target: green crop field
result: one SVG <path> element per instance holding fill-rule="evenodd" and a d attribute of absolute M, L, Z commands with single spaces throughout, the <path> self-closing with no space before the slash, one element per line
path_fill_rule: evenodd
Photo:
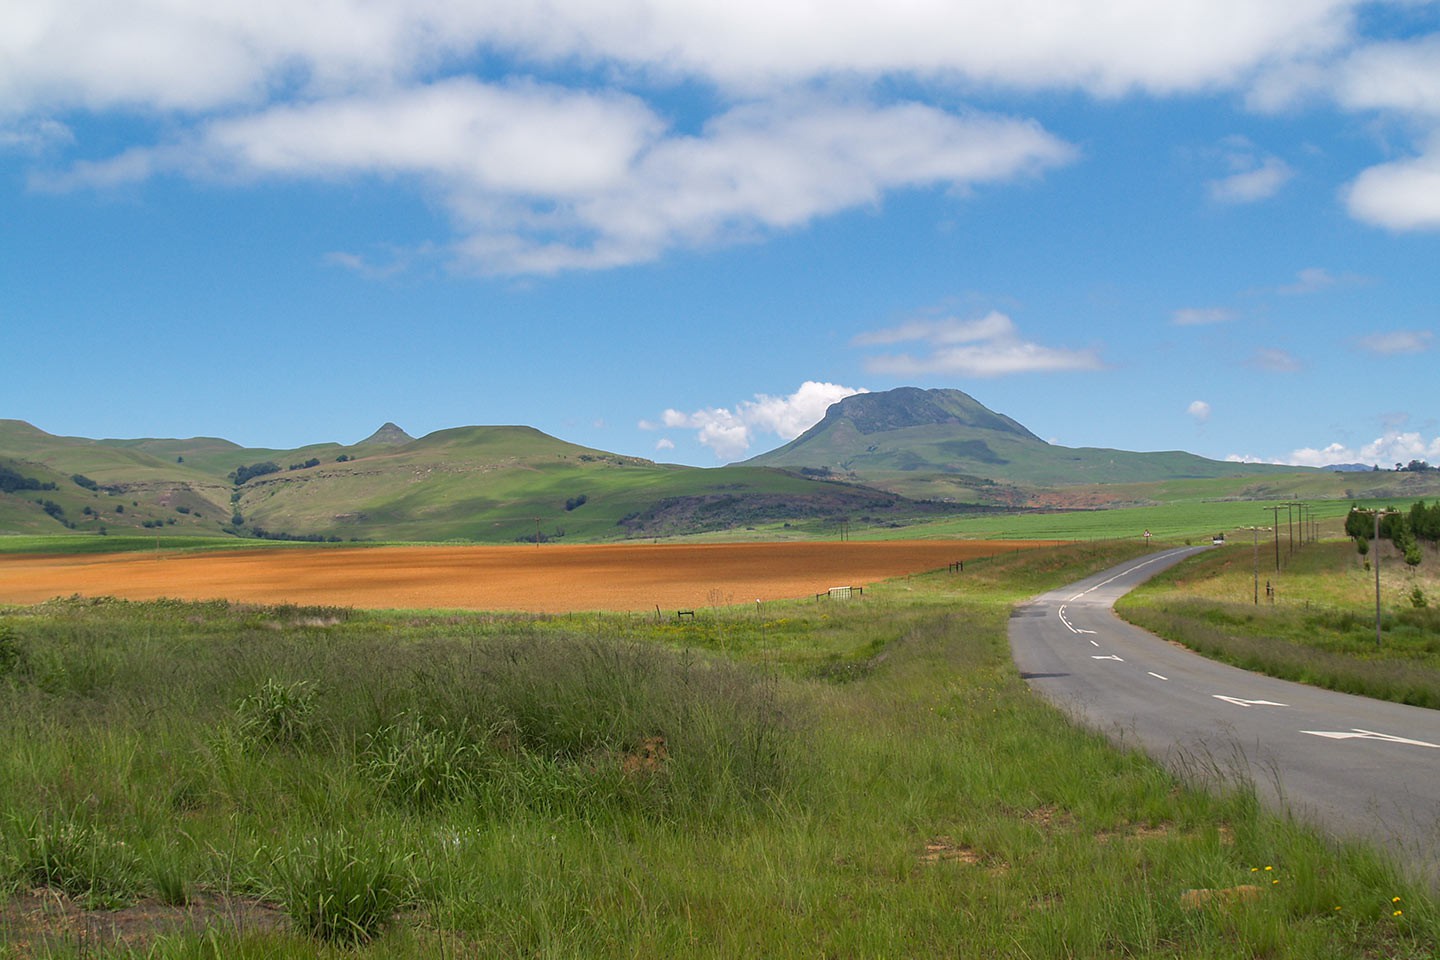
<path fill-rule="evenodd" d="M 1440 939 L 1440 914 L 1427 888 L 1364 846 L 1338 844 L 1262 810 L 1247 783 L 1211 780 L 1206 790 L 1075 727 L 1029 692 L 1010 661 L 1004 632 L 1012 603 L 1139 553 L 1138 542 L 1086 543 L 968 563 L 964 574 L 919 575 L 877 586 L 855 601 L 710 608 L 685 621 L 619 615 L 533 616 L 67 600 L 0 612 L 0 957 L 1117 957 L 1428 957 Z M 1217 773 L 1216 758 L 1190 757 L 1194 771 Z"/>

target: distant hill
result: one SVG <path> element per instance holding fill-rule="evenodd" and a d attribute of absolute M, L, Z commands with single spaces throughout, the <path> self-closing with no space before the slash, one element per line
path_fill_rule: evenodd
<path fill-rule="evenodd" d="M 413 442 L 414 438 L 393 422 L 386 422 L 370 436 L 360 442 L 357 446 L 370 445 L 401 445 Z"/>
<path fill-rule="evenodd" d="M 326 540 L 381 540 L 502 542 L 652 538 L 760 529 L 772 536 L 835 535 L 850 529 L 898 527 L 954 514 L 987 510 L 1095 508 L 1200 499 L 1368 498 L 1436 495 L 1440 474 L 1375 471 L 1362 474 L 1214 461 L 1177 451 L 1150 453 L 1057 446 L 958 390 L 901 389 L 851 396 L 833 405 L 819 423 L 787 445 L 741 464 L 710 469 L 660 463 L 572 444 L 527 426 L 470 426 L 439 430 L 416 439 L 391 422 L 357 443 L 319 443 L 291 449 L 246 447 L 215 437 L 96 440 L 52 435 L 21 420 L 0 420 L 0 535 L 90 533 Z"/>
<path fill-rule="evenodd" d="M 290 450 L 247 448 L 215 438 L 104 440 L 54 436 L 21 421 L 0 421 L 0 465 L 13 491 L 0 490 L 0 533 L 130 532 L 317 540 L 467 540 L 489 542 L 622 539 L 717 532 L 761 524 L 791 524 L 810 530 L 848 523 L 895 525 L 958 510 L 852 484 L 816 482 L 785 470 L 741 466 L 706 469 L 664 464 L 575 445 L 524 426 L 474 426 L 440 430 L 415 440 L 390 422 L 356 445 L 317 444 Z"/>
<path fill-rule="evenodd" d="M 974 492 L 988 486 L 1046 487 L 1062 485 L 1152 482 L 1299 471 L 1303 468 L 1215 461 L 1180 451 L 1138 453 L 1102 448 L 1071 448 L 1049 444 L 1012 419 L 995 412 L 959 390 L 904 388 L 881 392 L 852 395 L 832 405 L 819 423 L 786 445 L 746 461 L 749 465 L 779 467 L 847 479 L 909 493 L 949 486 Z"/>

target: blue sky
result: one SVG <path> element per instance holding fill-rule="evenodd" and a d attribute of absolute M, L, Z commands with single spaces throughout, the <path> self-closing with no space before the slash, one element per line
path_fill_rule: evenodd
<path fill-rule="evenodd" d="M 664 461 L 712 465 L 759 454 L 799 434 L 844 394 L 906 385 L 959 388 L 1056 443 L 1312 464 L 1440 459 L 1440 2 L 1007 0 L 760 4 L 744 0 L 526 0 L 211 4 L 190 0 L 17 0 L 0 11 L 0 413 L 58 434 L 96 437 L 221 436 L 252 447 L 358 441 L 389 419 L 416 435 L 464 424 L 527 424 L 573 442 Z"/>

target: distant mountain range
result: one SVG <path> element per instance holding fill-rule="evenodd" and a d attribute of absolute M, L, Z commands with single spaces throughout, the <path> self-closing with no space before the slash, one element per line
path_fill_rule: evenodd
<path fill-rule="evenodd" d="M 960 512 L 1086 503 L 1131 502 L 1148 495 L 1135 486 L 1190 480 L 1255 479 L 1255 496 L 1273 495 L 1262 479 L 1299 469 L 1215 461 L 1181 452 L 1143 453 L 1052 445 L 958 390 L 899 389 L 849 397 L 833 405 L 819 423 L 787 445 L 741 464 L 707 469 L 666 464 L 574 445 L 524 426 L 461 426 L 414 438 L 391 422 L 357 444 L 321 443 L 294 449 L 246 448 L 219 438 L 103 440 L 54 436 L 20 420 L 0 420 L 0 533 L 133 532 L 300 539 L 531 541 L 656 537 L 761 527 L 812 534 L 847 524 L 899 525 Z M 1063 491 L 1126 485 L 1122 494 L 1076 496 Z M 1248 496 L 1241 481 L 1230 495 Z"/>

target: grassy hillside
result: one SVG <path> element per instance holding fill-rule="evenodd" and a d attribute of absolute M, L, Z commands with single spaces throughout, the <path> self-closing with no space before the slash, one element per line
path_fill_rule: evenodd
<path fill-rule="evenodd" d="M 752 459 L 751 464 L 832 472 L 836 476 L 915 496 L 976 495 L 980 503 L 1014 502 L 1014 494 L 1004 484 L 1030 488 L 1078 484 L 1139 483 L 1188 478 L 1226 477 L 1296 471 L 1292 468 L 1215 461 L 1180 451 L 1141 453 L 1101 448 L 1068 448 L 1047 443 L 1013 420 L 996 413 L 960 391 L 903 389 L 848 397 L 830 407 L 822 421 L 783 447 Z"/>
<path fill-rule="evenodd" d="M 358 535 L 394 539 L 509 541 L 538 536 L 547 540 L 670 536 L 774 521 L 848 517 L 905 518 L 930 515 L 940 508 L 850 485 L 825 483 L 764 468 L 732 467 L 705 470 L 662 464 L 572 445 L 525 427 L 480 427 L 443 431 L 378 455 L 256 478 L 243 485 L 237 506 L 247 523 L 271 532 L 304 530 L 345 539 Z"/>

